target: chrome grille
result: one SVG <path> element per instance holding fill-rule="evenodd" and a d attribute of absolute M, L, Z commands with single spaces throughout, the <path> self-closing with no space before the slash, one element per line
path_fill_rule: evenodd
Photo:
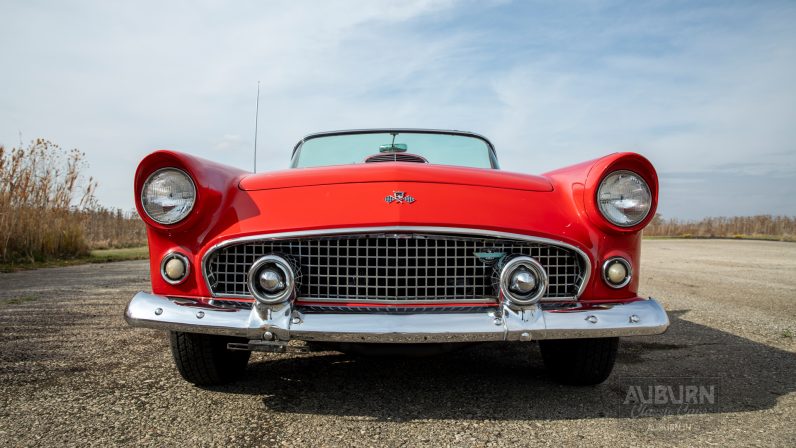
<path fill-rule="evenodd" d="M 574 250 L 548 243 L 492 237 L 415 233 L 385 233 L 381 234 L 356 234 L 284 239 L 266 239 L 242 242 L 221 247 L 206 257 L 205 272 L 210 289 L 216 297 L 251 297 L 246 282 L 249 268 L 259 257 L 274 253 L 287 256 L 300 267 L 299 298 L 314 301 L 351 301 L 401 303 L 439 301 L 474 302 L 495 301 L 497 297 L 492 278 L 496 256 L 519 254 L 531 256 L 544 266 L 549 276 L 549 287 L 545 299 L 574 299 L 584 280 L 584 260 Z"/>

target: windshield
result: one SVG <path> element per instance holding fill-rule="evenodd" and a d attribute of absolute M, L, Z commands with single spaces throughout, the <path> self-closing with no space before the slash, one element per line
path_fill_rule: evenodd
<path fill-rule="evenodd" d="M 483 139 L 470 135 L 404 131 L 379 131 L 374 132 L 328 135 L 307 138 L 296 150 L 292 162 L 292 167 L 312 167 L 363 163 L 372 156 L 399 154 L 420 156 L 432 164 L 438 164 L 482 168 L 498 168 L 489 144 Z"/>

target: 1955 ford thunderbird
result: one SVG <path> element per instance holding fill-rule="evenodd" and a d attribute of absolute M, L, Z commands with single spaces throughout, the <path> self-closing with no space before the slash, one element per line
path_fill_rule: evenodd
<path fill-rule="evenodd" d="M 307 136 L 294 147 L 290 170 L 253 174 L 177 152 L 157 151 L 142 159 L 135 176 L 136 206 L 148 229 L 152 293 L 140 292 L 129 302 L 124 316 L 131 326 L 168 330 L 175 364 L 186 381 L 207 385 L 229 382 L 244 372 L 251 351 L 282 351 L 317 346 L 348 350 L 383 347 L 430 348 L 489 341 L 538 341 L 545 365 L 555 379 L 570 384 L 596 384 L 605 380 L 613 369 L 620 336 L 663 334 L 670 322 L 659 302 L 637 296 L 641 231 L 654 216 L 658 194 L 657 174 L 648 160 L 636 153 L 619 153 L 536 176 L 500 171 L 493 144 L 478 134 L 456 131 L 381 129 L 318 133 Z"/>

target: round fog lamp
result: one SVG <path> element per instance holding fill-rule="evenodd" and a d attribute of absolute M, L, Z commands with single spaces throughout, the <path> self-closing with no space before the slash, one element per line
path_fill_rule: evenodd
<path fill-rule="evenodd" d="M 499 271 L 498 286 L 503 297 L 514 305 L 525 306 L 532 305 L 539 301 L 547 291 L 548 277 L 544 267 L 536 260 L 527 256 L 514 256 L 498 266 Z"/>
<path fill-rule="evenodd" d="M 188 259 L 185 255 L 174 252 L 166 255 L 161 262 L 161 274 L 163 278 L 167 283 L 175 285 L 180 283 L 186 279 L 190 269 L 190 265 Z"/>
<path fill-rule="evenodd" d="M 260 302 L 266 304 L 276 304 L 289 300 L 294 291 L 294 287 L 296 275 L 291 264 L 283 257 L 276 255 L 267 255 L 258 259 L 254 262 L 249 270 L 248 277 L 248 287 L 251 294 Z"/>
<path fill-rule="evenodd" d="M 631 281 L 631 268 L 629 262 L 623 258 L 619 257 L 614 257 L 606 261 L 603 266 L 603 275 L 604 279 L 608 285 L 614 288 L 620 288 L 625 286 Z"/>

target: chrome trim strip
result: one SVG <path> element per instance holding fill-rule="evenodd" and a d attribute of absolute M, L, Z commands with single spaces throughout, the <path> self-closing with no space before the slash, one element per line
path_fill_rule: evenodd
<path fill-rule="evenodd" d="M 299 301 L 324 303 L 325 302 L 335 302 L 339 303 L 343 302 L 356 303 L 396 304 L 439 304 L 442 300 L 430 300 L 426 299 L 422 300 L 383 300 L 371 299 L 329 298 L 316 298 L 298 298 Z M 468 299 L 446 300 L 445 303 L 449 303 L 453 305 L 457 304 L 480 303 L 491 303 L 498 306 L 498 301 L 494 298 L 481 298 L 479 299 Z"/>
<path fill-rule="evenodd" d="M 211 246 L 204 254 L 201 261 L 203 278 L 208 291 L 212 297 L 218 297 L 241 298 L 237 295 L 214 294 L 207 278 L 207 259 L 215 251 L 230 245 L 260 240 L 269 240 L 299 238 L 317 236 L 326 236 L 367 233 L 385 233 L 393 232 L 450 234 L 487 236 L 492 237 L 519 240 L 547 244 L 561 247 L 575 251 L 585 264 L 582 282 L 575 297 L 541 299 L 544 301 L 556 301 L 577 300 L 582 294 L 588 284 L 591 274 L 592 266 L 591 261 L 586 252 L 573 245 L 552 239 L 512 233 L 480 229 L 449 227 L 421 226 L 385 226 L 383 227 L 355 227 L 299 231 L 252 235 L 229 239 Z"/>
<path fill-rule="evenodd" d="M 507 307 L 497 312 L 434 314 L 430 313 L 404 314 L 335 314 L 331 313 L 302 314 L 292 309 L 290 303 L 268 308 L 257 304 L 253 309 L 223 308 L 184 299 L 172 299 L 139 291 L 129 303 L 125 312 L 125 320 L 133 327 L 244 337 L 253 340 L 262 339 L 267 331 L 281 341 L 291 340 L 384 343 L 421 343 L 534 340 L 652 335 L 665 332 L 669 325 L 668 315 L 655 299 L 641 300 L 623 304 L 605 304 L 567 308 L 551 305 L 548 309 L 543 305 L 515 311 Z"/>
<path fill-rule="evenodd" d="M 405 303 L 409 304 L 438 303 L 442 301 L 424 300 L 385 300 L 363 299 L 337 298 L 332 298 L 298 297 L 297 300 L 311 302 L 340 302 L 363 303 L 382 303 L 386 304 L 397 303 Z M 498 300 L 494 297 L 487 297 L 482 299 L 465 299 L 449 300 L 445 303 L 458 304 L 493 302 L 498 305 Z M 210 296 L 218 299 L 253 300 L 254 296 L 244 296 L 236 294 L 218 293 Z M 563 302 L 572 303 L 577 301 L 576 297 L 567 296 L 563 297 L 541 298 L 540 302 L 547 303 L 554 303 Z"/>

